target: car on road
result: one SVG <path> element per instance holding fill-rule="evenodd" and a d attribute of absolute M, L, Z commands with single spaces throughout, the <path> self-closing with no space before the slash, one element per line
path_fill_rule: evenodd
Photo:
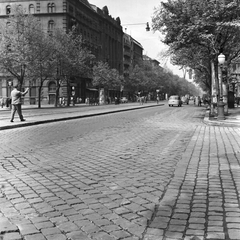
<path fill-rule="evenodd" d="M 189 98 L 185 96 L 184 95 L 181 99 L 181 100 L 183 104 L 187 104 L 188 106 L 189 102 Z"/>
<path fill-rule="evenodd" d="M 128 103 L 128 99 L 126 97 L 122 97 L 120 100 L 121 103 Z"/>
<path fill-rule="evenodd" d="M 169 107 L 171 106 L 175 106 L 173 105 L 180 107 L 182 106 L 182 102 L 180 96 L 177 95 L 173 95 L 169 97 L 168 103 Z"/>

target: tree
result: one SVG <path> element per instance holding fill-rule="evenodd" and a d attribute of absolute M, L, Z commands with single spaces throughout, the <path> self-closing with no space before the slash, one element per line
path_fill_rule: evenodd
<path fill-rule="evenodd" d="M 200 1 L 196 0 L 168 0 L 168 2 L 164 3 L 155 11 L 153 19 L 153 29 L 158 30 L 164 34 L 163 42 L 169 46 L 172 56 L 178 55 L 178 62 L 179 64 L 181 59 L 181 65 L 188 65 L 195 63 L 192 67 L 193 69 L 199 67 L 198 56 L 194 57 L 194 61 L 191 61 L 188 55 L 192 51 L 197 49 L 200 53 L 202 60 L 208 58 L 208 62 L 203 61 L 202 70 L 205 68 L 209 73 L 208 76 L 212 76 L 211 71 L 211 63 L 215 66 L 216 77 L 217 75 L 217 56 L 223 51 L 227 58 L 227 64 L 230 64 L 232 59 L 239 55 L 240 46 L 239 41 L 239 31 L 237 31 L 239 23 L 239 16 L 240 10 L 238 5 L 238 1 L 232 0 L 225 1 L 205 0 Z"/>
<path fill-rule="evenodd" d="M 173 64 L 181 66 L 184 72 L 185 70 L 184 76 L 187 72 L 187 70 L 193 70 L 195 74 L 194 75 L 194 81 L 205 91 L 210 93 L 211 85 L 211 60 L 209 56 L 209 52 L 207 52 L 197 46 L 194 48 L 183 48 L 179 50 L 175 51 L 175 52 L 172 56 L 171 61 Z"/>
<path fill-rule="evenodd" d="M 5 73 L 9 73 L 17 79 L 21 88 L 23 84 L 25 77 L 27 73 L 27 69 L 32 58 L 31 54 L 30 45 L 32 41 L 32 37 L 34 33 L 35 26 L 38 25 L 38 20 L 31 15 L 26 15 L 22 8 L 18 6 L 12 6 L 12 13 L 7 19 L 2 21 L 0 25 L 1 36 L 0 41 L 0 56 L 1 54 L 0 63 L 0 67 L 1 71 Z"/>
<path fill-rule="evenodd" d="M 55 60 L 56 52 L 54 44 L 54 41 L 52 41 L 52 37 L 42 31 L 42 28 L 40 22 L 37 22 L 34 29 L 33 28 L 33 33 L 31 41 L 29 44 L 30 52 L 30 59 L 28 67 L 28 71 L 27 78 L 28 78 L 30 83 L 33 82 L 38 82 L 38 108 L 41 108 L 41 98 L 42 88 L 45 81 L 55 77 L 55 73 L 54 69 L 56 64 L 56 58 Z"/>
<path fill-rule="evenodd" d="M 130 75 L 125 84 L 126 84 L 127 88 L 132 90 L 133 92 L 137 92 L 140 90 L 146 93 L 155 93 L 157 89 L 160 89 L 162 94 L 164 93 L 168 93 L 168 95 L 179 94 L 177 95 L 194 94 L 196 91 L 196 87 L 185 79 L 173 74 L 171 71 L 167 71 L 163 68 L 157 65 L 154 65 L 151 59 L 149 60 L 144 60 L 137 65 L 130 71 Z"/>
<path fill-rule="evenodd" d="M 81 35 L 77 33 L 74 27 L 72 30 L 66 33 L 64 30 L 57 29 L 53 32 L 52 37 L 54 44 L 54 48 L 55 52 L 54 57 L 56 63 L 54 70 L 56 74 L 56 78 L 58 82 L 58 86 L 60 86 L 59 82 L 61 78 L 67 85 L 67 105 L 71 104 L 70 103 L 71 91 L 70 84 L 72 79 L 85 75 L 85 76 L 90 74 L 90 64 L 94 57 L 85 45 Z"/>
<path fill-rule="evenodd" d="M 150 60 L 142 60 L 144 61 L 139 61 L 139 63 L 138 64 L 134 66 L 134 68 L 130 70 L 130 74 L 129 77 L 126 82 L 127 87 L 131 89 L 136 92 L 137 91 L 141 90 L 147 92 L 154 90 L 159 86 L 159 82 L 160 78 L 158 76 L 158 72 L 159 66 L 154 66 Z"/>
<path fill-rule="evenodd" d="M 97 86 L 99 89 L 99 95 L 100 93 L 100 88 L 107 89 L 105 90 L 113 89 L 117 89 L 121 90 L 121 88 L 124 84 L 124 77 L 119 74 L 118 70 L 110 68 L 107 62 L 98 61 L 93 67 L 92 78 L 93 76 L 92 82 L 93 86 Z M 99 98 L 100 100 L 100 95 Z"/>

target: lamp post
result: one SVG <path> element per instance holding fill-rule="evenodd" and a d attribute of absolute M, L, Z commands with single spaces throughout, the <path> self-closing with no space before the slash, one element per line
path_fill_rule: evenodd
<path fill-rule="evenodd" d="M 219 91 L 220 97 L 219 95 L 218 110 L 218 115 L 217 119 L 220 120 L 225 120 L 224 111 L 224 105 L 225 105 L 223 101 L 223 87 L 222 78 L 223 80 L 222 73 L 222 69 L 225 62 L 225 55 L 221 53 L 218 57 L 218 61 L 220 69 L 219 86 Z"/>
<path fill-rule="evenodd" d="M 8 103 L 8 105 L 10 108 L 11 109 L 12 108 L 11 101 L 11 87 L 13 84 L 12 80 L 8 80 L 8 84 L 9 88 L 10 92 L 9 90 L 10 94 L 9 92 L 9 98 L 7 99 Z"/>
<path fill-rule="evenodd" d="M 10 97 L 11 95 L 11 87 L 13 83 L 12 80 L 8 80 L 8 84 L 10 92 Z"/>

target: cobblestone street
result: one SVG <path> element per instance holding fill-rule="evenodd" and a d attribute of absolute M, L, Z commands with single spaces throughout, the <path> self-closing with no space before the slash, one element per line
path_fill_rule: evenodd
<path fill-rule="evenodd" d="M 207 126 L 202 121 L 206 109 L 185 105 L 181 108 L 164 106 L 59 122 L 0 131 L 1 141 L 0 150 L 0 232 L 5 240 L 88 240 L 92 239 L 115 240 L 203 240 L 207 239 L 218 240 L 240 240 L 240 167 L 239 163 L 240 155 L 240 128 Z"/>

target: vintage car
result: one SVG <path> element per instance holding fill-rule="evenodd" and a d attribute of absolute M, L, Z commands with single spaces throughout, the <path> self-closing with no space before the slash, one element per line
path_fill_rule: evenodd
<path fill-rule="evenodd" d="M 176 95 L 173 95 L 169 97 L 168 103 L 169 107 L 172 106 L 176 106 L 181 107 L 182 106 L 182 102 L 180 96 Z"/>

